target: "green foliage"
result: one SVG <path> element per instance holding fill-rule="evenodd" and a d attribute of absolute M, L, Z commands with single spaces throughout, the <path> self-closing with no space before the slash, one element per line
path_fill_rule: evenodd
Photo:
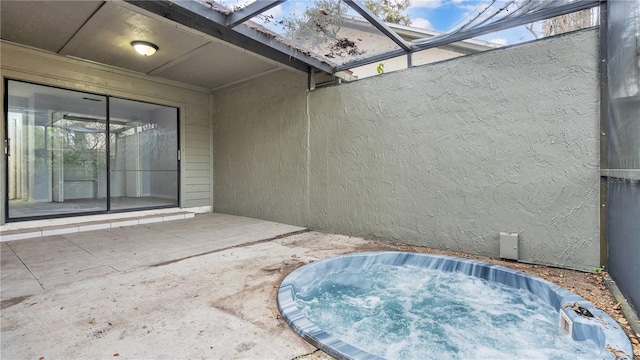
<path fill-rule="evenodd" d="M 605 266 L 600 266 L 602 267 L 594 267 L 592 270 L 593 272 L 597 274 L 601 274 L 605 272 Z"/>
<path fill-rule="evenodd" d="M 383 74 L 384 72 L 384 63 L 380 63 L 380 65 L 379 63 L 376 69 L 378 74 Z"/>
<path fill-rule="evenodd" d="M 272 17 L 265 18 L 265 22 L 272 22 L 283 28 L 286 38 L 294 41 L 297 45 L 309 48 L 314 48 L 315 52 L 325 51 L 323 55 L 329 58 L 353 57 L 366 52 L 358 47 L 358 43 L 361 39 L 341 37 L 340 32 L 344 16 L 348 10 L 346 3 L 340 0 L 315 0 L 301 13 L 294 13 L 287 17 L 278 20 Z M 383 21 L 405 25 L 411 25 L 411 20 L 403 13 L 411 4 L 412 0 L 365 0 L 364 5 Z"/>
<path fill-rule="evenodd" d="M 283 26 L 287 32 L 287 36 L 299 39 L 304 39 L 308 41 L 321 41 L 327 38 L 335 38 L 340 28 L 340 17 L 347 12 L 347 5 L 341 1 L 321 0 L 316 0 L 311 7 L 307 7 L 301 17 L 295 14 L 280 21 L 279 24 Z"/>
<path fill-rule="evenodd" d="M 411 20 L 407 15 L 403 13 L 405 10 L 411 6 L 412 0 L 365 0 L 364 5 L 383 21 L 388 23 L 392 23 L 409 26 L 411 25 Z"/>
<path fill-rule="evenodd" d="M 42 149 L 48 151 L 54 151 L 63 153 L 64 164 L 68 164 L 81 165 L 87 167 L 92 167 L 96 165 L 104 165 L 106 162 L 106 133 L 86 133 L 69 130 L 57 127 L 49 127 L 49 142 L 53 145 L 51 149 Z M 99 128 L 103 125 L 95 124 L 82 124 L 88 128 Z M 69 124 L 74 126 L 74 123 Z"/>

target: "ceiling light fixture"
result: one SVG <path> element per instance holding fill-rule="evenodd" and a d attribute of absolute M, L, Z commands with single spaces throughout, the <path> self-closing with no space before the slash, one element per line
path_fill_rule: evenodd
<path fill-rule="evenodd" d="M 144 56 L 149 56 L 153 55 L 158 49 L 158 46 L 152 43 L 144 41 L 134 41 L 130 43 L 138 53 Z"/>

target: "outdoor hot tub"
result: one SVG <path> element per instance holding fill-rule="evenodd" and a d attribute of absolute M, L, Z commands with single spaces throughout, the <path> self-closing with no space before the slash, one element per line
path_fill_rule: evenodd
<path fill-rule="evenodd" d="M 500 266 L 459 258 L 426 254 L 399 252 L 379 252 L 347 255 L 315 262 L 298 268 L 283 280 L 278 293 L 279 308 L 287 323 L 305 340 L 332 356 L 341 359 L 445 358 L 451 357 L 466 358 L 614 358 L 625 355 L 632 358 L 631 342 L 613 319 L 581 297 L 555 284 L 527 274 Z"/>

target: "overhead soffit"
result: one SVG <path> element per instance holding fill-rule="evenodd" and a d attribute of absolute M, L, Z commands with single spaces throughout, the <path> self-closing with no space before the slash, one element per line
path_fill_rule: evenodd
<path fill-rule="evenodd" d="M 240 50 L 236 48 L 217 43 L 208 43 L 208 44 L 196 50 L 184 59 L 180 59 L 176 64 L 170 64 L 154 71 L 150 74 L 177 81 L 182 81 L 199 86 L 211 89 L 234 83 L 241 79 L 255 76 L 277 68 L 277 64 L 260 61 L 256 61 L 252 56 L 247 56 Z M 191 69 L 199 69 L 195 72 Z"/>
<path fill-rule="evenodd" d="M 3 39 L 57 53 L 66 43 L 102 5 L 102 1 L 0 1 L 1 16 L 0 33 Z"/>
<path fill-rule="evenodd" d="M 155 76 L 207 89 L 212 89 L 254 77 L 278 67 L 277 63 L 191 29 L 185 28 L 168 20 L 160 18 L 138 7 L 122 2 L 86 1 L 13 1 L 1 0 L 0 5 L 0 34 L 3 40 L 41 49 L 62 55 L 91 61 Z M 144 57 L 137 54 L 129 44 L 134 40 L 144 40 L 156 44 L 160 50 L 152 56 Z"/>
<path fill-rule="evenodd" d="M 93 16 L 87 22 L 70 40 L 59 53 L 61 54 L 86 59 L 147 74 L 158 67 L 207 43 L 207 40 L 134 11 L 109 2 L 104 4 L 100 10 Z M 146 57 L 141 56 L 133 50 L 130 44 L 132 40 L 143 40 L 156 44 L 161 50 L 152 56 Z"/>

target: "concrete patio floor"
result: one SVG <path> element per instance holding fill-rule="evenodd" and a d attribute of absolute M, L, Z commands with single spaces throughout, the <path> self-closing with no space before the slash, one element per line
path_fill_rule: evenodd
<path fill-rule="evenodd" d="M 367 240 L 307 231 L 303 228 L 266 221 L 220 214 L 202 214 L 190 219 L 43 237 L 1 243 L 1 359 L 111 358 L 196 359 L 280 359 L 329 358 L 296 335 L 280 317 L 276 300 L 277 288 L 282 279 L 292 270 L 313 260 L 356 251 L 371 250 L 376 246 Z"/>

